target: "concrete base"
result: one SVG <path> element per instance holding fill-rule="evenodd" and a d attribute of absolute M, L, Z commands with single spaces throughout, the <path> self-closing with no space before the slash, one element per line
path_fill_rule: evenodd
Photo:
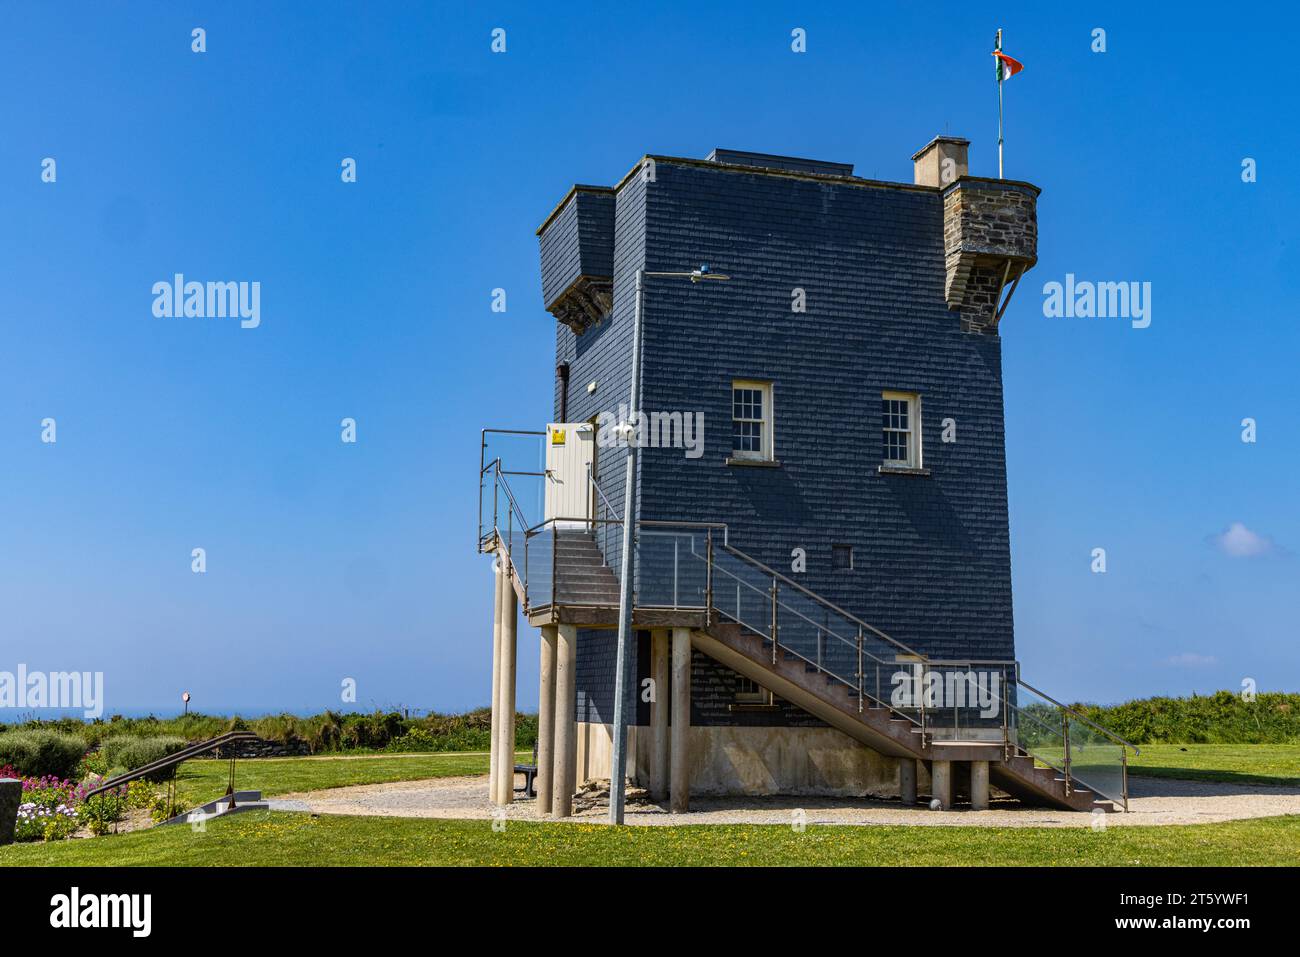
<path fill-rule="evenodd" d="M 691 794 L 708 796 L 791 795 L 854 797 L 866 795 L 891 798 L 900 796 L 900 765 L 910 765 L 913 775 L 913 801 L 918 776 L 923 787 L 929 787 L 929 776 L 915 759 L 901 760 L 880 755 L 833 728 L 704 727 L 689 728 L 689 777 Z M 578 782 L 608 778 L 612 745 L 612 725 L 578 723 Z M 629 731 L 627 775 L 639 786 L 649 787 L 654 738 L 649 727 L 630 727 Z"/>

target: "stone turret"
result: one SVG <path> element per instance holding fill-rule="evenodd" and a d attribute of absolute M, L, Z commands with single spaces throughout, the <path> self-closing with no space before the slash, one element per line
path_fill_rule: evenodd
<path fill-rule="evenodd" d="M 913 156 L 916 183 L 943 189 L 945 267 L 946 271 L 945 295 L 949 308 L 959 312 L 963 330 L 994 333 L 1006 305 L 1023 274 L 1037 262 L 1036 203 L 1040 188 L 1025 182 L 968 176 L 967 140 L 951 137 L 938 137 Z"/>

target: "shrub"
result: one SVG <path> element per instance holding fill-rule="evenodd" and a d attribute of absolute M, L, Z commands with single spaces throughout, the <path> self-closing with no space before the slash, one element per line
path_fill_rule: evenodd
<path fill-rule="evenodd" d="M 85 750 L 82 738 L 43 729 L 20 729 L 0 733 L 0 765 L 11 765 L 20 775 L 32 777 L 53 776 L 62 779 L 76 776 L 79 770 Z"/>
<path fill-rule="evenodd" d="M 343 727 L 341 733 L 341 743 L 344 748 L 361 749 L 384 749 L 395 737 L 400 737 L 404 730 L 404 719 L 399 712 L 376 712 L 364 715 L 360 714 L 347 715 L 343 720 Z"/>
<path fill-rule="evenodd" d="M 126 788 L 126 804 L 129 809 L 151 809 L 154 805 L 158 795 L 158 790 L 155 785 L 143 780 L 138 780 L 127 783 Z"/>
<path fill-rule="evenodd" d="M 307 720 L 305 727 L 305 740 L 313 754 L 329 751 L 338 751 L 341 747 L 343 723 L 342 717 L 333 711 L 328 711 Z"/>
<path fill-rule="evenodd" d="M 169 735 L 159 735 L 150 737 L 138 737 L 120 736 L 106 739 L 101 748 L 104 763 L 113 767 L 120 766 L 132 771 L 172 754 L 184 748 L 186 744 L 185 739 Z M 147 780 L 158 782 L 170 778 L 173 768 L 147 775 Z"/>
<path fill-rule="evenodd" d="M 122 818 L 128 805 L 127 788 L 119 787 L 87 799 L 77 807 L 77 818 L 80 824 L 87 827 L 93 835 L 97 836 L 107 833 L 113 824 Z"/>
<path fill-rule="evenodd" d="M 1253 701 L 1247 701 L 1238 693 L 1219 691 L 1211 695 L 1195 695 L 1185 698 L 1160 697 L 1131 701 L 1112 706 L 1076 705 L 1083 714 L 1115 733 L 1135 743 L 1175 743 L 1246 744 L 1300 742 L 1300 694 L 1273 692 L 1259 693 Z"/>

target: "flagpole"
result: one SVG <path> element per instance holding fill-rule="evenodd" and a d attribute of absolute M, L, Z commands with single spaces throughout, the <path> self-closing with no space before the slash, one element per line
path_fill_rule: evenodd
<path fill-rule="evenodd" d="M 1002 80 L 999 78 L 998 85 L 999 114 L 998 125 L 998 146 L 999 168 L 999 179 L 1003 178 L 1003 119 L 1002 115 L 1003 111 Z"/>
<path fill-rule="evenodd" d="M 998 147 L 999 169 L 999 179 L 1003 178 L 1003 94 L 1002 87 L 1004 70 L 1000 59 L 996 59 L 997 71 L 999 112 L 998 117 Z M 1002 48 L 1002 30 L 998 28 L 996 38 L 995 49 L 999 52 Z"/>

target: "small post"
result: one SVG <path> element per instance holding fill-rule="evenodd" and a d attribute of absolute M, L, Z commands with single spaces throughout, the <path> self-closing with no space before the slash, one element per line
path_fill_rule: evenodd
<path fill-rule="evenodd" d="M 679 606 L 679 539 L 675 534 L 673 538 L 674 547 L 673 578 L 673 607 L 676 611 Z"/>
<path fill-rule="evenodd" d="M 771 593 L 771 611 L 770 628 L 772 643 L 772 663 L 774 666 L 777 662 L 778 628 L 778 586 L 776 578 L 772 578 Z"/>
<path fill-rule="evenodd" d="M 1010 757 L 1010 743 L 1008 717 L 1009 704 L 1004 698 L 1002 709 L 1002 725 L 1004 748 L 1004 761 L 1009 761 Z M 1006 689 L 1005 676 L 1005 667 L 1003 670 L 1003 688 Z"/>
<path fill-rule="evenodd" d="M 857 666 L 858 688 L 858 710 L 861 714 L 864 708 L 863 693 L 863 683 L 864 679 L 863 670 L 863 634 L 861 625 L 859 625 L 857 631 Z"/>
<path fill-rule="evenodd" d="M 959 730 L 959 712 L 956 693 L 954 689 L 954 701 L 953 705 L 954 717 L 954 735 L 956 736 Z"/>
<path fill-rule="evenodd" d="M 1128 809 L 1127 768 L 1127 746 L 1121 746 L 1122 762 L 1122 792 L 1123 802 L 1125 813 Z"/>
<path fill-rule="evenodd" d="M 926 697 L 924 686 L 925 667 L 922 663 L 921 668 L 922 679 L 921 686 L 919 690 L 919 704 L 921 728 L 921 745 L 923 749 L 926 747 L 926 724 L 927 718 L 925 701 Z"/>
<path fill-rule="evenodd" d="M 713 592 L 713 552 L 712 531 L 710 527 L 706 532 L 706 598 L 705 621 L 706 628 L 711 626 L 712 622 Z"/>
<path fill-rule="evenodd" d="M 1067 797 L 1071 795 L 1072 790 L 1071 783 L 1071 754 L 1068 716 L 1063 710 L 1061 714 L 1064 743 L 1064 760 L 1065 792 Z"/>

